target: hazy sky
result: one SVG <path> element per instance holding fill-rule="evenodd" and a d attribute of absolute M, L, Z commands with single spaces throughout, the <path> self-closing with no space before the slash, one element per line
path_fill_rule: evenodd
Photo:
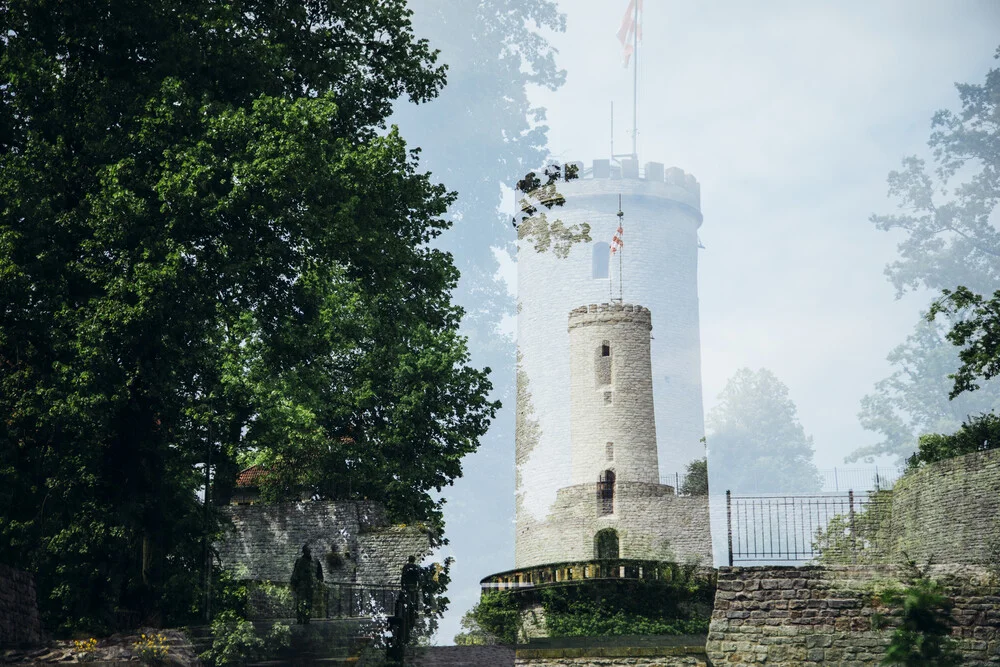
<path fill-rule="evenodd" d="M 685 169 L 701 181 L 703 221 L 699 274 L 703 383 L 706 412 L 711 409 L 727 379 L 740 367 L 770 368 L 789 388 L 805 430 L 815 438 L 817 466 L 843 465 L 844 455 L 879 438 L 858 426 L 859 399 L 890 371 L 885 354 L 904 340 L 932 296 L 924 293 L 897 300 L 882 270 L 894 257 L 898 237 L 876 230 L 868 218 L 874 212 L 892 212 L 885 179 L 906 154 L 926 155 L 931 116 L 937 109 L 959 107 L 954 82 L 982 82 L 1000 42 L 1000 0 L 949 2 L 686 2 L 646 0 L 639 60 L 639 158 Z M 622 67 L 616 34 L 627 0 L 561 1 L 567 20 L 566 33 L 548 35 L 559 50 L 558 64 L 567 70 L 567 83 L 557 91 L 536 90 L 532 99 L 547 110 L 551 154 L 557 159 L 590 161 L 610 153 L 609 105 L 614 100 L 616 152 L 630 147 L 632 73 Z M 449 522 L 450 550 L 458 559 L 450 592 L 452 607 L 437 636 L 438 643 L 450 643 L 463 612 L 477 600 L 479 578 L 513 566 L 513 526 L 492 527 L 510 533 L 507 553 L 477 553 L 478 536 L 461 522 Z M 448 512 L 468 512 L 487 502 L 467 478 L 448 490 Z M 476 454 L 465 462 L 472 480 L 485 459 Z M 502 276 L 514 281 L 513 264 L 505 261 Z"/>

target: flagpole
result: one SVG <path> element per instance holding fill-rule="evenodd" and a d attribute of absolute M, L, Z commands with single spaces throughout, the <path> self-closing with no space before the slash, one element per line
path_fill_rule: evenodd
<path fill-rule="evenodd" d="M 634 62 L 633 63 L 633 122 L 632 145 L 632 159 L 637 162 L 637 82 L 638 58 L 638 35 L 639 29 L 638 16 L 639 4 L 641 0 L 635 0 L 634 5 L 633 53 Z"/>

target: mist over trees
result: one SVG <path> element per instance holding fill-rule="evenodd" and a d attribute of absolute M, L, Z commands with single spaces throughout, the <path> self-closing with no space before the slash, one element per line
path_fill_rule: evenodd
<path fill-rule="evenodd" d="M 937 292 L 964 287 L 971 293 L 988 296 L 1000 286 L 1000 232 L 997 218 L 1000 184 L 1000 69 L 990 69 L 983 84 L 956 84 L 961 105 L 961 111 L 940 110 L 933 117 L 929 145 L 933 151 L 934 168 L 932 172 L 924 160 L 914 157 L 905 158 L 902 169 L 888 174 L 889 195 L 897 199 L 899 213 L 871 217 L 877 229 L 903 231 L 904 237 L 898 246 L 899 258 L 886 267 L 886 274 L 900 296 L 909 291 L 926 290 Z M 847 460 L 878 455 L 894 455 L 900 463 L 917 449 L 917 438 L 924 433 L 952 433 L 971 415 L 1000 407 L 1000 380 L 983 381 L 978 392 L 952 396 L 952 380 L 947 378 L 966 362 L 946 334 L 966 318 L 965 308 L 939 309 L 936 319 L 921 319 L 905 342 L 888 355 L 896 370 L 877 384 L 873 393 L 864 397 L 859 417 L 864 428 L 879 433 L 883 439 L 877 444 L 854 451 Z"/>
<path fill-rule="evenodd" d="M 821 489 L 821 480 L 813 459 L 813 442 L 811 436 L 807 436 L 797 416 L 797 408 L 789 396 L 788 388 L 770 370 L 741 368 L 732 376 L 719 396 L 717 404 L 706 417 L 710 488 L 717 494 L 729 490 L 739 493 L 764 492 L 812 492 Z"/>
<path fill-rule="evenodd" d="M 196 498 L 209 461 L 214 474 L 208 498 L 225 503 L 237 468 L 254 460 L 270 468 L 268 495 L 276 500 L 309 492 L 325 498 L 363 497 L 384 501 L 397 519 L 441 522 L 440 489 L 461 474 L 461 458 L 476 448 L 496 409 L 486 371 L 470 365 L 466 342 L 457 332 L 462 312 L 450 299 L 459 277 L 452 255 L 431 245 L 451 224 L 444 214 L 455 199 L 385 120 L 398 99 L 421 104 L 439 95 L 446 75 L 429 44 L 414 37 L 403 0 L 365 0 L 349 3 L 188 3 L 182 13 L 172 2 L 18 3 L 0 14 L 0 414 L 0 560 L 34 573 L 48 627 L 107 630 L 122 610 L 140 614 L 144 622 L 179 622 L 200 610 L 205 541 L 217 531 L 216 516 Z"/>

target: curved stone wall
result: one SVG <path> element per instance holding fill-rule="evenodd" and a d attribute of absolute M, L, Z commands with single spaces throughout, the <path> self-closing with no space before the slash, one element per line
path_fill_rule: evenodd
<path fill-rule="evenodd" d="M 1000 551 L 1000 448 L 938 462 L 906 475 L 897 482 L 892 491 L 892 518 L 893 554 L 905 555 L 919 564 L 927 562 L 978 565 L 998 564 Z"/>

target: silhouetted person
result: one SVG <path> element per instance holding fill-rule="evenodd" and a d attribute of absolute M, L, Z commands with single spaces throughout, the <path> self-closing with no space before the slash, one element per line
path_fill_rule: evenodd
<path fill-rule="evenodd" d="M 313 600 L 318 583 L 323 581 L 322 569 L 318 560 L 313 559 L 308 545 L 303 545 L 302 554 L 295 562 L 291 578 L 291 586 L 295 599 L 296 615 L 298 624 L 308 624 L 312 612 Z"/>
<path fill-rule="evenodd" d="M 414 556 L 408 556 L 408 562 L 402 567 L 401 580 L 401 592 L 403 627 L 403 643 L 409 643 L 410 635 L 416 621 L 420 582 L 423 569 L 416 565 Z"/>

